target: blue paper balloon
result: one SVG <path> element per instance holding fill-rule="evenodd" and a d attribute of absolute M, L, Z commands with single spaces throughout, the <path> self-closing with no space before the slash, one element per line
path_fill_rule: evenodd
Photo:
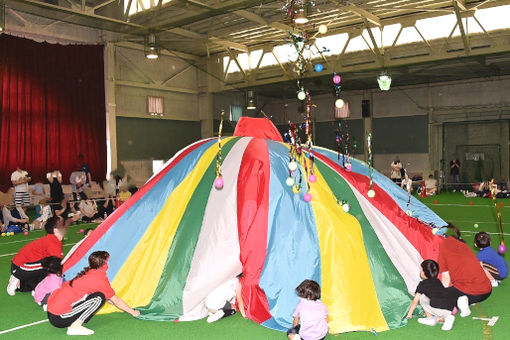
<path fill-rule="evenodd" d="M 314 68 L 316 72 L 322 72 L 323 69 L 323 65 L 319 63 L 317 64 L 316 64 Z"/>

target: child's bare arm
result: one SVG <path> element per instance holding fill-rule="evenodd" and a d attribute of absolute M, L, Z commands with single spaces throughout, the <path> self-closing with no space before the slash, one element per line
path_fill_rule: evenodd
<path fill-rule="evenodd" d="M 300 321 L 299 317 L 294 317 L 293 322 L 293 327 L 297 326 L 299 323 L 299 319 Z"/>
<path fill-rule="evenodd" d="M 408 319 L 412 318 L 412 315 L 419 302 L 421 294 L 420 293 L 416 293 L 414 298 L 409 309 L 407 316 Z"/>

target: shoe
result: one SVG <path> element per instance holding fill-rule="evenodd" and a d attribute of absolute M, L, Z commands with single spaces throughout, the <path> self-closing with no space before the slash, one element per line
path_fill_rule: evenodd
<path fill-rule="evenodd" d="M 427 317 L 425 318 L 418 318 L 417 321 L 422 324 L 430 326 L 434 326 L 437 325 L 438 321 L 435 317 Z"/>
<path fill-rule="evenodd" d="M 301 340 L 301 338 L 299 334 L 295 334 L 293 338 L 293 340 Z"/>
<path fill-rule="evenodd" d="M 7 292 L 10 296 L 14 296 L 15 294 L 16 288 L 17 290 L 20 286 L 20 280 L 14 276 L 12 275 L 11 274 L 7 288 Z"/>
<path fill-rule="evenodd" d="M 443 330 L 448 331 L 452 329 L 455 320 L 455 316 L 453 315 L 448 315 L 445 319 L 445 320 L 441 328 Z"/>
<path fill-rule="evenodd" d="M 209 323 L 215 322 L 216 321 L 222 318 L 224 315 L 225 314 L 223 310 L 219 309 L 216 313 L 214 313 L 208 316 L 207 321 Z"/>
<path fill-rule="evenodd" d="M 471 309 L 470 311 L 468 297 L 464 295 L 464 296 L 459 297 L 457 301 L 457 305 L 460 311 L 460 316 L 462 317 L 466 317 L 470 315 L 471 313 Z"/>
<path fill-rule="evenodd" d="M 81 326 L 79 327 L 68 327 L 67 330 L 67 335 L 90 335 L 94 334 L 94 331 L 85 327 Z"/>
<path fill-rule="evenodd" d="M 498 287 L 499 284 L 497 280 L 493 279 L 491 280 L 490 280 L 492 287 Z"/>
<path fill-rule="evenodd" d="M 46 312 L 47 312 L 47 304 L 44 304 L 42 307 L 43 311 Z"/>
<path fill-rule="evenodd" d="M 224 314 L 222 318 L 223 318 L 234 315 L 237 312 L 233 309 L 223 309 Z"/>
<path fill-rule="evenodd" d="M 32 296 L 35 296 L 35 290 L 32 290 L 31 292 Z"/>

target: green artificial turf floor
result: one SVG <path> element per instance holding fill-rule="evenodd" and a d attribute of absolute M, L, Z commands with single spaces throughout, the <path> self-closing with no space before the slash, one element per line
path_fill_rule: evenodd
<path fill-rule="evenodd" d="M 238 314 L 208 325 L 205 320 L 176 323 L 137 320 L 125 313 L 120 312 L 107 315 L 96 315 L 88 325 L 95 333 L 91 338 L 110 339 L 219 339 L 223 340 L 236 339 L 286 339 L 285 333 L 271 330 L 243 318 Z M 431 327 L 418 324 L 416 319 L 411 320 L 408 325 L 399 329 L 382 332 L 376 335 L 369 332 L 357 332 L 335 335 L 328 335 L 327 339 L 407 339 L 454 339 L 458 340 L 479 339 L 510 339 L 510 314 L 506 304 L 510 299 L 510 282 L 503 282 L 499 287 L 494 289 L 490 298 L 482 303 L 472 306 L 472 315 L 466 318 L 457 317 L 452 331 L 441 331 L 439 326 Z M 35 304 L 31 295 L 27 293 L 18 293 L 13 297 L 8 296 L 5 289 L 8 281 L 11 259 L 15 252 L 30 240 L 43 236 L 43 232 L 36 231 L 27 236 L 21 234 L 0 238 L 0 339 L 50 339 L 67 338 L 65 330 L 52 327 L 46 320 L 46 313 Z M 465 198 L 459 193 L 445 193 L 438 196 L 421 200 L 445 220 L 454 223 L 463 231 L 463 235 L 469 245 L 473 244 L 474 234 L 479 231 L 492 232 L 493 245 L 499 245 L 498 227 L 495 208 L 491 199 Z M 83 236 L 78 231 L 90 225 L 81 224 L 76 226 L 71 226 L 64 242 L 64 254 Z M 510 200 L 498 200 L 507 206 L 501 208 L 504 226 L 510 231 Z M 472 316 L 487 317 L 500 316 L 494 327 L 489 327 L 485 321 L 473 320 Z M 2 332 L 16 327 L 38 322 L 40 323 L 6 333 Z"/>

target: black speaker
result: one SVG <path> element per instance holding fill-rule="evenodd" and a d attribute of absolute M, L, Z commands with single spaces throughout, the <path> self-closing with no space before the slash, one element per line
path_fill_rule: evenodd
<path fill-rule="evenodd" d="M 362 116 L 363 118 L 367 118 L 370 117 L 370 100 L 362 100 Z"/>

